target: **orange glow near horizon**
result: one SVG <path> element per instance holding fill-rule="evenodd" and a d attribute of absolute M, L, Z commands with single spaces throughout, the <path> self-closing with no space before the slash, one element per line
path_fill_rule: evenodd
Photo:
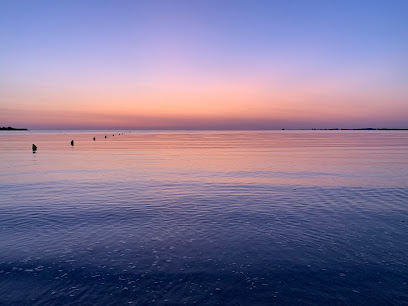
<path fill-rule="evenodd" d="M 239 121 L 243 123 L 243 128 L 250 122 L 271 122 L 280 125 L 290 122 L 321 124 L 336 123 L 346 118 L 358 121 L 368 117 L 383 116 L 398 116 L 401 109 L 408 110 L 403 98 L 394 94 L 393 101 L 394 108 L 386 107 L 380 102 L 386 97 L 379 96 L 377 92 L 367 93 L 361 97 L 345 84 L 319 80 L 296 85 L 276 79 L 269 85 L 270 79 L 237 78 L 232 80 L 218 79 L 195 79 L 191 76 L 182 78 L 166 78 L 153 82 L 151 86 L 134 86 L 124 83 L 120 84 L 101 79 L 100 85 L 83 83 L 78 86 L 71 84 L 65 88 L 26 87 L 22 92 L 10 91 L 10 97 L 13 101 L 13 109 L 4 108 L 0 120 L 14 126 L 55 127 L 93 127 L 178 128 L 182 126 L 194 128 L 218 126 L 225 128 L 232 123 L 232 128 L 240 128 Z"/>

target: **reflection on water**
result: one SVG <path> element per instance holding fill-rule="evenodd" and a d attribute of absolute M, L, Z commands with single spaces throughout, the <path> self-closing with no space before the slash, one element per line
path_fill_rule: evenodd
<path fill-rule="evenodd" d="M 1 132 L 0 141 L 0 304 L 94 304 L 103 305 L 204 303 L 213 304 L 404 304 L 408 304 L 408 179 L 408 132 L 377 131 L 181 132 L 130 132 L 120 135 L 116 132 Z M 39 148 L 34 155 L 30 149 L 33 143 Z"/>

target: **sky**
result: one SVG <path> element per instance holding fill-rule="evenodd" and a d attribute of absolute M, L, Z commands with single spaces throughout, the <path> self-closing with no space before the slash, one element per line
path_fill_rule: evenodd
<path fill-rule="evenodd" d="M 0 126 L 26 127 L 32 129 L 263 129 L 356 128 L 369 127 L 408 128 L 408 0 L 345 0 L 341 1 L 319 0 L 264 0 L 249 1 L 209 0 L 87 1 L 1 0 L 0 5 Z"/>

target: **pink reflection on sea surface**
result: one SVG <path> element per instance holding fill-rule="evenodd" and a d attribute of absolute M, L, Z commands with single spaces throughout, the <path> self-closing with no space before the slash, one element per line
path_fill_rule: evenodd
<path fill-rule="evenodd" d="M 408 132 L 404 131 L 129 131 L 94 131 L 30 131 L 28 132 L 0 132 L 0 181 L 4 183 L 13 182 L 17 176 L 19 181 L 34 182 L 55 180 L 102 181 L 138 181 L 183 182 L 261 184 L 284 184 L 322 186 L 407 186 L 408 166 L 407 160 L 408 144 Z M 34 155 L 30 148 L 34 142 L 39 148 Z M 69 145 L 71 140 L 75 142 L 74 146 Z"/>

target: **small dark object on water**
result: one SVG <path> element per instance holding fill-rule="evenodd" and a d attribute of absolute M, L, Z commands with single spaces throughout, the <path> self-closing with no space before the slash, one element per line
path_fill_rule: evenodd
<path fill-rule="evenodd" d="M 37 146 L 34 144 L 32 144 L 32 149 L 33 153 L 37 150 Z"/>
<path fill-rule="evenodd" d="M 105 137 L 106 138 L 107 138 L 106 134 Z"/>
<path fill-rule="evenodd" d="M 116 136 L 114 134 L 111 136 Z"/>
<path fill-rule="evenodd" d="M 75 141 L 71 140 L 71 146 L 74 146 L 74 142 Z"/>
<path fill-rule="evenodd" d="M 93 137 L 94 142 L 95 141 L 95 137 Z"/>

